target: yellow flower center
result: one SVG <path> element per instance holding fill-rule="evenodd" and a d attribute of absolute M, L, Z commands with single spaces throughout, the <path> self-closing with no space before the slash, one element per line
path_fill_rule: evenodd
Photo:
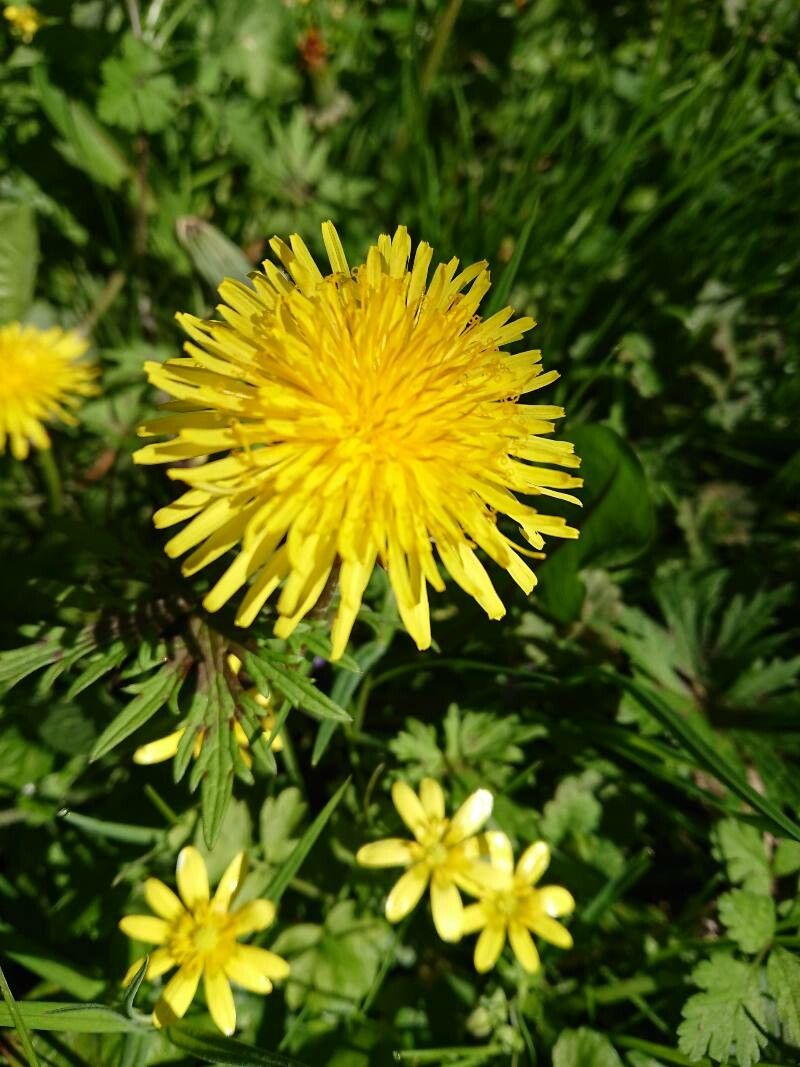
<path fill-rule="evenodd" d="M 169 951 L 179 964 L 202 962 L 220 965 L 228 958 L 236 942 L 235 930 L 229 914 L 217 911 L 210 905 L 199 905 L 193 913 L 185 913 L 173 925 L 167 945 Z"/>

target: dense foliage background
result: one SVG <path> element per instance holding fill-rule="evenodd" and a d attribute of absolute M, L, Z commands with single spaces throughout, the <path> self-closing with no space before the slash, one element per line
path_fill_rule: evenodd
<path fill-rule="evenodd" d="M 81 327 L 103 372 L 103 393 L 82 407 L 80 429 L 53 434 L 60 483 L 34 460 L 0 459 L 2 622 L 0 672 L 0 957 L 43 1064 L 73 1067 L 216 1063 L 281 1064 L 269 1052 L 328 1067 L 388 1064 L 554 1064 L 558 1067 L 795 1064 L 800 1056 L 800 859 L 796 587 L 800 529 L 799 336 L 800 10 L 794 0 L 543 0 L 439 2 L 300 0 L 92 0 L 38 5 L 45 23 L 29 44 L 0 28 L 0 318 Z M 586 478 L 580 540 L 554 548 L 531 600 L 504 588 L 509 617 L 493 624 L 454 586 L 434 601 L 435 650 L 420 656 L 401 628 L 379 572 L 344 665 L 325 663 L 325 618 L 301 630 L 290 648 L 256 627 L 252 670 L 284 697 L 286 751 L 256 761 L 251 782 L 201 762 L 177 784 L 170 767 L 135 767 L 132 750 L 198 709 L 192 677 L 218 660 L 230 618 L 207 620 L 196 607 L 203 580 L 183 581 L 149 515 L 172 495 L 162 470 L 132 466 L 136 422 L 155 407 L 141 364 L 179 350 L 175 310 L 209 314 L 222 276 L 242 276 L 265 255 L 267 237 L 297 231 L 320 252 L 319 223 L 334 218 L 352 258 L 401 221 L 445 258 L 489 259 L 502 293 L 541 322 L 535 340 L 563 377 L 546 402 L 564 403 Z M 553 877 L 576 895 L 573 951 L 545 951 L 543 972 L 527 981 L 509 954 L 487 978 L 473 972 L 470 940 L 454 947 L 437 941 L 425 907 L 394 931 L 381 914 L 391 877 L 355 867 L 356 847 L 399 827 L 387 793 L 396 776 L 416 783 L 425 773 L 441 779 L 454 805 L 479 785 L 496 792 L 494 822 L 521 846 L 541 836 L 554 848 Z M 126 1007 L 118 984 L 132 956 L 116 924 L 151 872 L 170 881 L 178 848 L 194 840 L 215 875 L 241 846 L 252 850 L 254 890 L 280 897 L 277 948 L 293 960 L 294 979 L 267 999 L 244 994 L 237 1001 L 248 1058 L 223 1042 L 191 1052 L 136 1022 L 152 1003 L 149 984 Z M 0 1029 L 0 1061 L 26 1064 L 18 1030 Z M 35 1002 L 98 1003 L 54 1022 Z"/>

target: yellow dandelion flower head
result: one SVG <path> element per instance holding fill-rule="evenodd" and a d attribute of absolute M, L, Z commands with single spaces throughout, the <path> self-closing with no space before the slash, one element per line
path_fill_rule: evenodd
<path fill-rule="evenodd" d="M 433 251 L 424 241 L 414 251 L 405 226 L 370 247 L 365 263 L 351 270 L 336 230 L 329 221 L 322 230 L 332 272 L 324 276 L 299 236 L 270 243 L 286 274 L 269 261 L 245 284 L 227 279 L 221 286 L 220 322 L 177 316 L 190 338 L 182 358 L 145 365 L 151 383 L 173 397 L 166 416 L 144 423 L 140 435 L 168 437 L 135 453 L 137 463 L 175 463 L 167 475 L 189 487 L 178 499 L 154 514 L 157 528 L 186 524 L 165 546 L 172 558 L 193 550 L 182 565 L 185 575 L 193 574 L 235 547 L 238 553 L 205 598 L 205 607 L 214 612 L 248 584 L 235 621 L 247 627 L 278 586 L 276 636 L 286 637 L 315 604 L 337 568 L 340 598 L 332 633 L 333 659 L 343 653 L 371 572 L 378 560 L 387 570 L 404 624 L 421 650 L 431 645 L 427 587 L 445 589 L 434 552 L 451 577 L 496 620 L 506 611 L 475 548 L 506 570 L 527 594 L 536 578 L 497 519 L 504 514 L 517 524 L 526 543 L 540 551 L 545 535 L 578 536 L 563 518 L 544 514 L 515 495 L 570 497 L 564 490 L 581 485 L 579 477 L 555 468 L 579 465 L 571 444 L 546 438 L 564 410 L 552 405 L 521 405 L 518 398 L 551 383 L 558 374 L 543 371 L 539 351 L 510 354 L 503 349 L 536 325 L 531 318 L 513 319 L 510 306 L 483 320 L 476 312 L 491 283 L 485 261 L 460 270 L 457 258 L 438 265 L 428 280 Z"/>
<path fill-rule="evenodd" d="M 96 393 L 94 368 L 80 361 L 89 345 L 79 333 L 54 327 L 44 330 L 14 322 L 0 327 L 0 452 L 4 452 L 8 441 L 15 458 L 22 460 L 28 456 L 31 445 L 38 448 L 49 448 L 50 440 L 44 424 L 55 420 L 74 425 L 76 420 L 71 410 L 79 406 L 80 398 Z"/>
<path fill-rule="evenodd" d="M 161 763 L 173 758 L 178 752 L 186 727 L 182 724 L 178 729 L 165 736 L 138 747 L 133 754 L 133 762 L 142 765 L 151 765 Z M 270 696 L 262 693 L 255 686 L 246 690 L 246 695 L 264 712 L 258 719 L 263 734 L 268 738 L 272 735 L 277 721 Z M 248 736 L 239 720 L 235 719 L 233 725 L 234 736 L 244 762 L 247 767 L 252 766 L 252 757 L 249 750 L 250 744 Z M 192 754 L 195 759 L 199 758 L 205 739 L 206 731 L 202 728 L 196 732 Z M 232 654 L 227 657 L 230 669 L 235 676 L 241 668 L 241 662 L 237 656 Z M 280 732 L 271 741 L 270 750 L 278 754 L 284 747 Z"/>
<path fill-rule="evenodd" d="M 433 920 L 440 937 L 446 941 L 458 941 L 462 935 L 464 909 L 458 886 L 471 889 L 477 868 L 476 836 L 492 813 L 493 796 L 487 789 L 478 789 L 467 798 L 452 818 L 446 818 L 444 793 L 438 782 L 426 777 L 421 783 L 418 795 L 406 782 L 396 781 L 392 788 L 392 798 L 399 815 L 413 835 L 413 840 L 387 838 L 363 846 L 357 854 L 357 862 L 367 867 L 406 867 L 405 871 L 390 892 L 386 900 L 385 913 L 389 922 L 398 922 L 414 909 L 429 886 Z"/>
<path fill-rule="evenodd" d="M 571 948 L 573 943 L 570 933 L 557 919 L 571 914 L 575 906 L 574 899 L 567 889 L 556 885 L 536 886 L 550 862 L 550 850 L 544 841 L 536 841 L 524 851 L 515 867 L 511 845 L 506 835 L 498 832 L 490 832 L 482 836 L 488 848 L 490 864 L 499 877 L 495 882 L 486 881 L 479 893 L 481 900 L 464 910 L 463 929 L 466 934 L 481 931 L 473 953 L 476 971 L 485 972 L 493 968 L 503 950 L 507 936 L 519 964 L 529 973 L 537 971 L 540 965 L 539 954 L 531 934 L 564 949 Z"/>
<path fill-rule="evenodd" d="M 206 1002 L 214 1022 L 223 1033 L 230 1035 L 236 1027 L 236 1012 L 230 982 L 255 993 L 269 994 L 274 983 L 289 976 L 289 965 L 283 958 L 261 947 L 239 944 L 239 938 L 270 926 L 275 919 L 275 906 L 266 899 L 255 899 L 236 908 L 232 904 L 243 880 L 246 868 L 245 853 L 239 853 L 225 871 L 212 898 L 205 863 L 197 850 L 189 845 L 179 853 L 176 871 L 178 895 L 158 879 L 148 878 L 144 884 L 145 899 L 155 915 L 128 915 L 120 921 L 120 929 L 133 940 L 156 946 L 149 956 L 145 978 L 154 979 L 178 968 L 166 985 L 154 1011 L 153 1019 L 156 1026 L 166 1026 L 184 1016 L 195 995 L 202 976 Z M 123 983 L 128 985 L 144 962 L 144 957 L 131 964 Z"/>
<path fill-rule="evenodd" d="M 42 25 L 44 21 L 41 15 L 33 6 L 24 4 L 20 5 L 5 5 L 3 12 L 5 18 L 10 24 L 12 33 L 20 38 L 26 43 L 30 43 Z"/>

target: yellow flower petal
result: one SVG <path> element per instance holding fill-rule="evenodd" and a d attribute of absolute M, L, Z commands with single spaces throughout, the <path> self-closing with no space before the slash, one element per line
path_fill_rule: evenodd
<path fill-rule="evenodd" d="M 210 893 L 207 871 L 204 860 L 198 850 L 192 846 L 186 846 L 179 854 L 176 869 L 176 879 L 180 895 L 187 909 L 193 911 L 197 906 L 208 902 Z"/>
<path fill-rule="evenodd" d="M 145 899 L 153 912 L 159 917 L 168 921 L 173 921 L 183 915 L 185 910 L 181 902 L 174 892 L 158 879 L 148 877 L 144 884 Z"/>
<path fill-rule="evenodd" d="M 504 923 L 490 922 L 483 929 L 475 945 L 474 958 L 474 966 L 479 973 L 486 973 L 494 967 L 504 947 L 506 934 L 506 928 Z"/>
<path fill-rule="evenodd" d="M 455 845 L 479 831 L 490 816 L 493 808 L 493 796 L 487 789 L 479 789 L 473 793 L 465 800 L 452 819 L 444 840 L 445 845 Z"/>
<path fill-rule="evenodd" d="M 133 761 L 140 765 L 151 765 L 166 761 L 174 757 L 178 750 L 180 741 L 186 729 L 182 728 L 164 737 L 139 747 L 134 751 Z"/>
<path fill-rule="evenodd" d="M 420 784 L 420 801 L 427 817 L 431 820 L 443 820 L 445 815 L 445 799 L 443 791 L 438 781 L 425 777 Z"/>
<path fill-rule="evenodd" d="M 151 916 L 137 915 L 124 916 L 119 925 L 120 930 L 132 939 L 156 945 L 164 944 L 169 936 L 170 928 L 169 924 L 162 919 Z"/>
<path fill-rule="evenodd" d="M 392 788 L 392 799 L 395 807 L 402 820 L 418 840 L 428 825 L 428 818 L 420 800 L 408 784 L 402 781 L 394 781 Z"/>
<path fill-rule="evenodd" d="M 550 860 L 550 850 L 545 841 L 537 841 L 529 846 L 522 854 L 517 865 L 516 874 L 523 882 L 529 885 L 534 885 L 548 867 Z"/>
<path fill-rule="evenodd" d="M 464 907 L 462 925 L 464 935 L 475 933 L 482 929 L 488 923 L 488 915 L 485 906 L 481 901 Z"/>
<path fill-rule="evenodd" d="M 540 963 L 539 954 L 528 930 L 522 924 L 512 921 L 509 925 L 509 940 L 514 953 L 524 970 L 529 973 L 534 973 L 539 969 Z"/>
<path fill-rule="evenodd" d="M 554 918 L 570 915 L 574 911 L 575 902 L 570 892 L 563 886 L 542 886 L 538 891 L 538 899 L 542 908 L 547 915 Z"/>
<path fill-rule="evenodd" d="M 269 950 L 254 945 L 237 945 L 226 962 L 225 967 L 230 978 L 238 984 L 252 991 L 266 993 L 270 991 L 272 982 L 285 980 L 290 975 L 290 965 L 284 958 Z"/>
<path fill-rule="evenodd" d="M 269 241 L 286 274 L 267 261 L 248 286 L 227 279 L 220 287 L 222 322 L 181 315 L 179 321 L 191 339 L 182 357 L 144 367 L 152 384 L 180 402 L 161 423 L 148 419 L 142 435 L 167 437 L 136 452 L 137 463 L 171 462 L 170 476 L 203 492 L 158 512 L 158 525 L 189 524 L 167 546 L 171 555 L 194 549 L 186 567 L 198 571 L 231 548 L 237 555 L 203 601 L 211 612 L 245 588 L 236 623 L 249 626 L 280 586 L 275 631 L 284 637 L 313 609 L 336 555 L 341 559 L 340 600 L 331 638 L 333 659 L 342 655 L 376 561 L 385 565 L 403 623 L 421 649 L 431 645 L 428 587 L 444 589 L 434 549 L 450 575 L 496 619 L 505 609 L 477 552 L 482 552 L 529 592 L 535 579 L 494 516 L 506 516 L 538 552 L 550 536 L 577 536 L 563 518 L 544 515 L 523 500 L 574 488 L 581 480 L 554 467 L 574 469 L 578 461 L 567 444 L 552 449 L 544 439 L 564 412 L 554 405 L 522 405 L 513 400 L 554 380 L 555 372 L 542 373 L 540 352 L 509 353 L 502 350 L 536 324 L 506 308 L 482 320 L 478 309 L 491 284 L 484 261 L 459 270 L 455 259 L 430 271 L 433 250 L 422 241 L 412 258 L 412 238 L 404 227 L 376 239 L 360 268 L 350 270 L 339 235 L 327 220 L 321 230 L 332 273 L 323 274 L 299 235 Z"/>
<path fill-rule="evenodd" d="M 573 945 L 573 939 L 568 929 L 556 920 L 545 915 L 539 915 L 527 921 L 530 928 L 544 940 L 562 949 L 570 949 Z"/>
<path fill-rule="evenodd" d="M 157 948 L 150 954 L 148 966 L 146 973 L 146 978 L 150 980 L 160 977 L 179 963 L 174 957 L 168 948 Z"/>
<path fill-rule="evenodd" d="M 236 1025 L 236 1012 L 234 1000 L 229 982 L 223 970 L 206 968 L 204 975 L 204 988 L 206 1001 L 213 1021 L 223 1034 L 229 1036 L 234 1033 Z"/>
<path fill-rule="evenodd" d="M 181 967 L 169 981 L 156 1005 L 153 1015 L 154 1024 L 159 1028 L 168 1026 L 184 1016 L 196 993 L 202 971 L 202 962 L 194 961 Z"/>
<path fill-rule="evenodd" d="M 363 866 L 374 867 L 407 866 L 415 860 L 415 850 L 412 843 L 406 840 L 397 838 L 387 838 L 362 846 L 356 856 L 357 862 Z"/>
<path fill-rule="evenodd" d="M 463 915 L 464 909 L 459 892 L 452 880 L 442 870 L 435 870 L 431 878 L 430 893 L 433 920 L 437 931 L 442 940 L 448 942 L 455 942 L 461 939 L 463 931 Z"/>
<path fill-rule="evenodd" d="M 395 884 L 387 898 L 385 908 L 386 919 L 394 923 L 399 922 L 415 908 L 427 887 L 429 879 L 429 871 L 425 863 L 416 863 L 405 872 Z"/>
<path fill-rule="evenodd" d="M 225 912 L 229 909 L 232 900 L 239 888 L 245 876 L 247 867 L 246 854 L 242 851 L 235 856 L 226 869 L 219 882 L 213 900 L 215 910 Z"/>
<path fill-rule="evenodd" d="M 232 927 L 235 931 L 236 936 L 240 936 L 265 929 L 274 922 L 276 911 L 275 906 L 271 901 L 264 899 L 257 899 L 243 905 L 231 914 Z"/>

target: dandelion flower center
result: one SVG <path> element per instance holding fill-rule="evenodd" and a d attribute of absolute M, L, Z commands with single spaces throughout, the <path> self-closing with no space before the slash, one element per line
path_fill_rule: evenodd
<path fill-rule="evenodd" d="M 509 354 L 505 349 L 535 325 L 531 318 L 512 319 L 511 307 L 482 320 L 477 310 L 491 283 L 484 261 L 459 271 L 457 259 L 437 266 L 428 280 L 433 249 L 421 242 L 411 259 L 411 241 L 404 227 L 377 240 L 362 266 L 350 270 L 335 228 L 327 222 L 322 230 L 333 273 L 323 276 L 300 237 L 270 243 L 291 281 L 271 263 L 252 276 L 252 287 L 228 280 L 220 288 L 222 322 L 178 316 L 190 338 L 184 358 L 147 366 L 150 381 L 180 402 L 172 413 L 144 424 L 141 436 L 169 438 L 138 450 L 139 463 L 202 461 L 169 469 L 169 477 L 188 486 L 183 495 L 154 515 L 157 527 L 186 524 L 165 546 L 171 557 L 190 551 L 182 569 L 190 575 L 235 549 L 237 554 L 203 601 L 214 611 L 247 586 L 235 621 L 248 627 L 278 588 L 276 635 L 285 638 L 314 606 L 334 569 L 338 569 L 340 597 L 332 634 L 332 659 L 342 656 L 375 563 L 387 570 L 404 624 L 421 650 L 431 644 L 428 588 L 445 589 L 440 566 L 495 619 L 506 611 L 476 550 L 504 568 L 525 592 L 531 592 L 536 578 L 498 518 L 510 518 L 530 547 L 541 550 L 545 536 L 578 536 L 563 518 L 546 515 L 518 497 L 567 496 L 562 490 L 580 485 L 580 479 L 555 467 L 577 467 L 571 444 L 547 439 L 562 408 L 519 404 L 518 398 L 554 381 L 556 372 L 543 373 L 538 350 Z"/>

